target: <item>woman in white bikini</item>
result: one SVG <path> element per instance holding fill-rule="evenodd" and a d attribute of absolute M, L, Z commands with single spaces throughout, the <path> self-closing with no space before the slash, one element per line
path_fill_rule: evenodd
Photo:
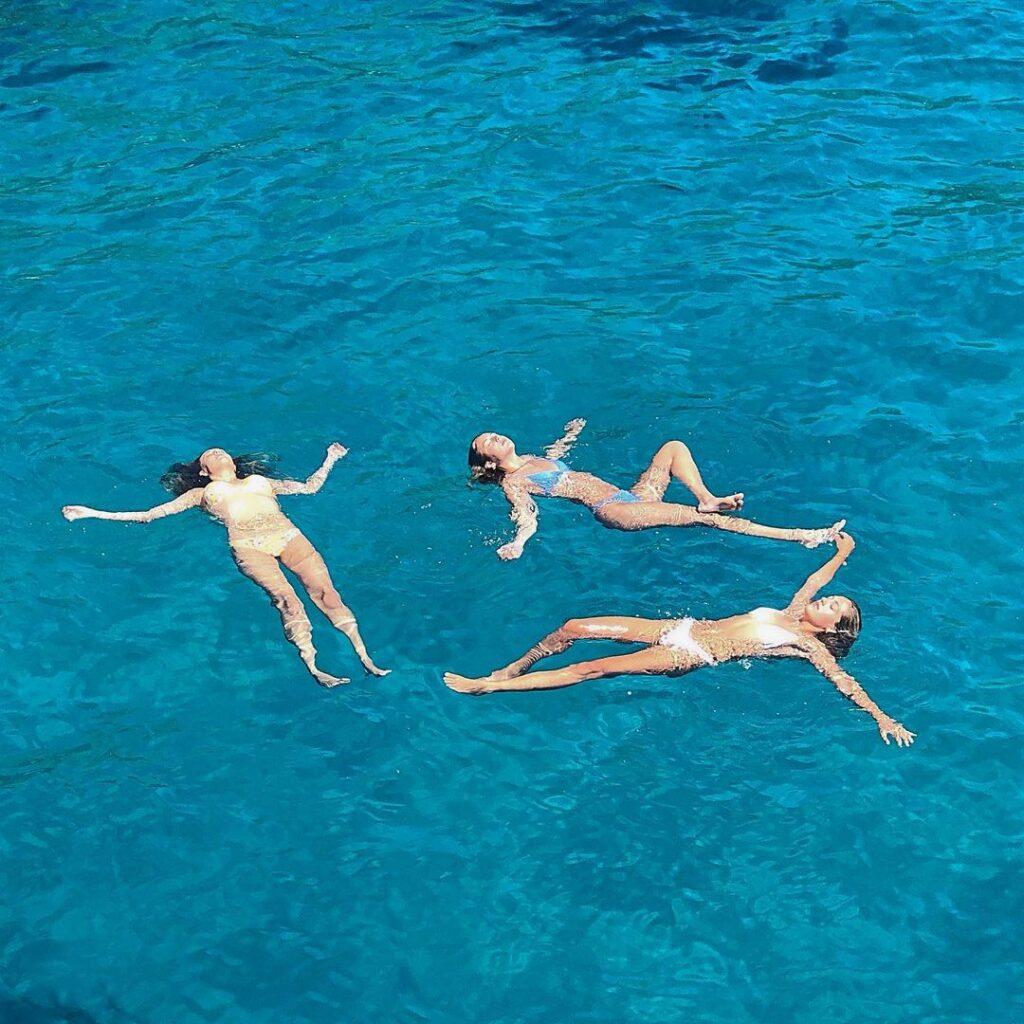
<path fill-rule="evenodd" d="M 855 680 L 836 663 L 849 651 L 860 630 L 860 608 L 849 598 L 836 596 L 813 600 L 816 593 L 829 583 L 855 547 L 850 535 L 839 534 L 836 555 L 807 579 L 784 610 L 765 608 L 719 620 L 656 620 L 626 617 L 573 618 L 506 667 L 477 680 L 449 673 L 444 680 L 451 689 L 470 694 L 562 688 L 585 681 L 627 674 L 677 676 L 705 667 L 743 658 L 789 657 L 807 660 L 857 706 L 872 716 L 884 741 L 908 747 L 916 736 L 881 710 Z M 580 639 L 601 639 L 646 645 L 642 651 L 573 664 L 560 669 L 528 673 L 539 660 L 564 651 Z"/>
<path fill-rule="evenodd" d="M 564 436 L 547 447 L 543 456 L 518 454 L 513 440 L 503 435 L 488 432 L 478 435 L 470 445 L 468 461 L 474 481 L 499 484 L 511 506 L 511 517 L 517 528 L 514 540 L 499 547 L 497 555 L 506 561 L 521 557 L 526 541 L 538 531 L 538 510 L 534 497 L 562 498 L 587 506 L 602 526 L 627 531 L 664 527 L 703 526 L 756 537 L 800 543 L 809 548 L 833 541 L 846 524 L 844 519 L 827 528 L 811 529 L 769 527 L 739 517 L 723 514 L 741 510 L 745 501 L 742 491 L 719 498 L 708 489 L 687 446 L 677 439 L 664 443 L 630 490 L 624 490 L 589 473 L 572 470 L 563 460 L 586 423 L 579 418 L 566 424 Z M 671 479 L 678 480 L 695 496 L 696 506 L 663 500 Z"/>
<path fill-rule="evenodd" d="M 389 672 L 376 666 L 367 652 L 352 611 L 341 600 L 321 555 L 281 511 L 277 496 L 318 493 L 335 463 L 348 452 L 338 443 L 332 444 L 321 467 L 304 481 L 270 479 L 267 464 L 255 457 L 232 458 L 223 448 L 208 449 L 193 463 L 173 465 L 161 481 L 177 498 L 143 512 L 106 512 L 75 504 L 62 507 L 67 520 L 90 518 L 146 523 L 199 506 L 227 527 L 229 544 L 239 570 L 265 590 L 280 613 L 287 639 L 296 646 L 311 676 L 327 688 L 350 680 L 325 673 L 316 664 L 311 625 L 302 602 L 282 571 L 282 564 L 296 575 L 315 604 L 338 630 L 346 635 L 367 672 L 381 677 Z"/>

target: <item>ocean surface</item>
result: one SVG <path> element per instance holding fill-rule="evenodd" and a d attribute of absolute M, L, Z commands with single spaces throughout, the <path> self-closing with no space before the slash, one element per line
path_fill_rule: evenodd
<path fill-rule="evenodd" d="M 0 479 L 5 492 L 0 721 L 0 1019 L 6 1024 L 334 1024 L 338 1021 L 509 1024 L 1017 1024 L 1024 1019 L 1022 657 L 1024 390 L 1024 11 L 1019 4 L 912 0 L 846 4 L 751 0 L 297 3 L 21 0 L 0 9 Z M 860 602 L 865 629 L 845 664 L 881 706 L 920 735 L 909 751 L 883 746 L 872 724 L 805 663 L 735 664 L 677 680 L 625 678 L 540 694 L 463 698 L 444 689 L 441 672 L 483 673 L 515 656 L 570 615 L 718 616 L 786 601 L 824 553 L 698 529 L 617 534 L 566 502 L 543 503 L 540 532 L 515 564 L 494 557 L 512 532 L 500 492 L 466 485 L 466 445 L 480 430 L 500 430 L 536 452 L 577 415 L 590 422 L 570 461 L 628 487 L 663 440 L 686 439 L 716 490 L 745 490 L 749 517 L 778 526 L 821 526 L 845 515 L 859 547 L 833 588 Z M 317 496 L 288 498 L 286 509 L 323 552 L 387 679 L 364 679 L 343 638 L 312 613 L 323 666 L 354 681 L 329 693 L 310 682 L 265 597 L 235 570 L 221 529 L 198 511 L 145 526 L 61 519 L 64 502 L 131 510 L 162 502 L 161 472 L 213 445 L 278 453 L 282 474 L 305 477 L 335 439 L 352 449 Z"/>

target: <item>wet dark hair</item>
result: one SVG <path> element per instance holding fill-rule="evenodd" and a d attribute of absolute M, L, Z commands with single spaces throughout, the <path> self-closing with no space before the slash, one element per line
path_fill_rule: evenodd
<path fill-rule="evenodd" d="M 499 483 L 504 475 L 503 471 L 495 465 L 493 461 L 476 450 L 475 442 L 469 447 L 468 464 L 470 469 L 472 482 L 483 483 Z"/>
<path fill-rule="evenodd" d="M 173 494 L 179 496 L 194 488 L 204 487 L 210 482 L 208 477 L 201 475 L 200 460 L 197 458 L 189 463 L 175 463 L 161 476 L 160 481 L 164 488 Z M 277 456 L 264 453 L 252 453 L 241 455 L 232 455 L 238 479 L 254 475 L 271 476 L 278 460 Z"/>
<path fill-rule="evenodd" d="M 861 612 L 859 606 L 851 599 L 847 598 L 852 606 L 852 610 L 840 618 L 832 630 L 818 632 L 817 637 L 837 660 L 843 658 L 849 651 L 859 634 L 861 627 Z"/>

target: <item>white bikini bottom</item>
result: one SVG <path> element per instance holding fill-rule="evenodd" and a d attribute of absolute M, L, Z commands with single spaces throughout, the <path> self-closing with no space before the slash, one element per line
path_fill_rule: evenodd
<path fill-rule="evenodd" d="M 233 548 L 240 551 L 253 551 L 279 557 L 294 538 L 300 535 L 298 529 L 286 524 L 267 530 L 244 533 L 238 530 L 231 535 L 230 542 Z"/>
<path fill-rule="evenodd" d="M 717 661 L 692 636 L 693 618 L 687 617 L 677 622 L 661 635 L 657 641 L 659 645 L 690 654 L 694 656 L 707 665 L 715 665 Z"/>

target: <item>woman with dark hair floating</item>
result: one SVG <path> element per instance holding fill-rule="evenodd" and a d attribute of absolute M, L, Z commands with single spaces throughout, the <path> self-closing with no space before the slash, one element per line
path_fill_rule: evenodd
<path fill-rule="evenodd" d="M 335 463 L 348 452 L 342 445 L 335 443 L 329 447 L 321 467 L 303 482 L 269 478 L 269 465 L 258 457 L 242 456 L 234 459 L 222 448 L 207 449 L 193 463 L 173 465 L 161 481 L 177 498 L 143 512 L 108 512 L 77 505 L 64 506 L 62 512 L 68 521 L 90 518 L 146 523 L 199 506 L 227 527 L 229 544 L 239 570 L 266 591 L 281 615 L 286 637 L 294 644 L 311 675 L 325 688 L 349 681 L 322 671 L 316 666 L 310 621 L 302 603 L 281 569 L 287 567 L 297 576 L 313 601 L 335 627 L 346 635 L 367 672 L 381 677 L 389 671 L 378 668 L 367 653 L 354 615 L 337 594 L 322 556 L 281 511 L 277 496 L 318 493 Z"/>
<path fill-rule="evenodd" d="M 828 584 L 856 546 L 848 534 L 839 534 L 836 554 L 807 580 L 783 611 L 765 607 L 720 620 L 656 620 L 628 617 L 602 617 L 570 619 L 517 660 L 483 678 L 473 679 L 447 672 L 444 678 L 450 689 L 469 694 L 563 688 L 590 680 L 627 674 L 681 676 L 696 669 L 743 658 L 800 658 L 809 662 L 845 696 L 873 717 L 883 740 L 908 747 L 916 736 L 883 712 L 853 678 L 836 663 L 849 651 L 861 628 L 860 608 L 849 598 L 837 596 L 813 600 L 816 593 Z M 529 673 L 529 669 L 543 658 L 566 651 L 576 640 L 599 639 L 647 645 L 642 651 L 575 664 L 559 669 Z"/>
<path fill-rule="evenodd" d="M 679 527 L 704 526 L 752 536 L 800 543 L 809 548 L 833 541 L 846 524 L 844 519 L 825 529 L 787 529 L 764 526 L 748 520 L 722 515 L 743 508 L 743 492 L 717 498 L 706 486 L 686 444 L 675 439 L 664 444 L 630 490 L 622 490 L 589 473 L 573 471 L 560 458 L 567 453 L 586 423 L 580 418 L 565 425 L 565 435 L 546 449 L 544 456 L 518 455 L 513 440 L 495 433 L 484 433 L 475 438 L 469 450 L 469 464 L 474 481 L 499 484 L 512 507 L 511 517 L 517 528 L 515 539 L 497 550 L 498 557 L 507 560 L 519 558 L 526 542 L 537 530 L 538 512 L 534 496 L 563 498 L 588 506 L 602 526 L 629 531 L 669 526 Z M 662 500 L 672 478 L 681 481 L 697 499 L 696 507 Z"/>

